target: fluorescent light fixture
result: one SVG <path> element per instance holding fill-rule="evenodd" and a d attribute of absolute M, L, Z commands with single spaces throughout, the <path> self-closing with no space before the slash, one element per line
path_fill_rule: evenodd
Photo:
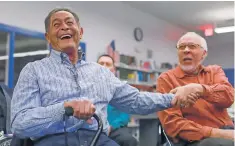
<path fill-rule="evenodd" d="M 234 32 L 235 30 L 235 26 L 230 26 L 228 27 L 224 27 L 216 28 L 213 30 L 217 33 L 221 33 Z"/>
<path fill-rule="evenodd" d="M 44 55 L 49 54 L 49 50 L 39 50 L 37 51 L 26 52 L 18 53 L 14 53 L 14 57 L 20 57 L 31 56 L 40 55 Z M 0 60 L 7 60 L 8 58 L 8 56 L 0 56 Z"/>

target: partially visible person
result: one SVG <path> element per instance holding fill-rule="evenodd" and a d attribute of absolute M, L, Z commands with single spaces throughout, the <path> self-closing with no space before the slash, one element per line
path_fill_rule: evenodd
<path fill-rule="evenodd" d="M 228 109 L 228 113 L 229 115 L 232 119 L 232 120 L 234 124 L 234 120 L 235 116 L 234 115 L 235 109 L 234 102 Z M 235 93 L 235 88 L 234 91 Z"/>
<path fill-rule="evenodd" d="M 130 115 L 126 113 L 121 111 L 114 107 L 110 105 L 108 105 L 107 110 L 108 121 L 110 125 L 109 128 L 109 137 L 119 144 L 121 146 L 137 146 L 138 144 L 137 140 L 135 139 L 129 131 L 128 126 L 127 128 L 128 123 L 130 120 Z M 116 73 L 116 69 L 113 58 L 109 55 L 108 54 L 104 54 L 100 56 L 99 55 L 97 62 L 101 65 L 107 68 L 114 74 Z"/>
<path fill-rule="evenodd" d="M 177 44 L 177 49 L 179 65 L 173 69 L 161 74 L 157 81 L 157 92 L 164 93 L 173 93 L 177 92 L 177 96 L 186 96 L 186 95 L 199 98 L 193 106 L 184 108 L 182 108 L 188 105 L 182 105 L 182 107 L 166 109 L 157 113 L 165 131 L 176 145 L 185 146 L 234 146 L 234 125 L 226 110 L 234 103 L 234 91 L 224 72 L 220 66 L 216 65 L 203 66 L 202 63 L 208 54 L 207 44 L 204 38 L 193 32 L 188 32 L 180 38 Z"/>

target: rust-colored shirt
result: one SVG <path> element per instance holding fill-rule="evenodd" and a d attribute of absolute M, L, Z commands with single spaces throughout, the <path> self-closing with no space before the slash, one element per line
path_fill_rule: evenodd
<path fill-rule="evenodd" d="M 181 138 L 190 141 L 200 140 L 204 138 L 209 137 L 212 128 L 219 128 L 229 124 L 229 126 L 233 125 L 232 121 L 227 112 L 227 108 L 233 104 L 234 100 L 234 90 L 226 77 L 224 72 L 220 66 L 214 65 L 204 67 L 202 65 L 199 73 L 191 76 L 187 75 L 183 72 L 179 66 L 173 69 L 161 74 L 157 81 L 157 91 L 163 93 L 167 93 L 171 90 L 179 86 L 185 85 L 189 83 L 197 83 L 201 84 L 204 88 L 204 96 L 200 98 L 192 107 L 186 108 L 171 108 L 157 113 L 162 125 L 168 136 L 172 137 L 174 139 Z"/>

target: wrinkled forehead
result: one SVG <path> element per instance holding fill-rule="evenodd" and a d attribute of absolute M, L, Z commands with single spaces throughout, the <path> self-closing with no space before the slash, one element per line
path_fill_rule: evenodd
<path fill-rule="evenodd" d="M 177 44 L 179 45 L 180 44 L 194 43 L 195 44 L 201 45 L 201 43 L 200 38 L 199 38 L 195 36 L 184 36 L 181 38 L 180 39 Z"/>
<path fill-rule="evenodd" d="M 51 22 L 55 21 L 56 20 L 72 19 L 75 19 L 73 15 L 69 12 L 65 11 L 59 11 L 55 13 L 51 16 Z"/>
<path fill-rule="evenodd" d="M 106 56 L 102 56 L 98 61 L 98 63 L 102 63 L 100 62 L 105 63 L 113 64 L 113 62 L 111 58 Z"/>

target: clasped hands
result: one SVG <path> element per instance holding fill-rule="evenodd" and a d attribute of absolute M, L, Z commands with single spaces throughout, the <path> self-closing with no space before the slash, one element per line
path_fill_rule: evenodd
<path fill-rule="evenodd" d="M 203 86 L 199 84 L 192 83 L 187 85 L 178 87 L 169 92 L 175 94 L 175 96 L 171 102 L 172 106 L 175 107 L 183 107 L 183 108 L 191 106 L 197 101 L 199 97 L 203 95 Z M 85 120 L 90 124 L 92 123 L 92 120 L 90 119 L 95 112 L 96 110 L 95 106 L 91 101 L 87 100 L 72 100 L 74 101 L 69 101 L 64 103 L 64 107 L 72 107 L 74 111 L 74 116 L 80 119 L 84 119 Z"/>
<path fill-rule="evenodd" d="M 195 102 L 200 98 L 198 97 L 203 96 L 204 89 L 202 85 L 194 83 L 189 83 L 191 84 L 186 84 L 188 85 L 177 87 L 169 92 L 175 94 L 175 96 L 171 103 L 173 107 L 179 107 L 184 108 L 189 107 L 195 104 Z"/>

